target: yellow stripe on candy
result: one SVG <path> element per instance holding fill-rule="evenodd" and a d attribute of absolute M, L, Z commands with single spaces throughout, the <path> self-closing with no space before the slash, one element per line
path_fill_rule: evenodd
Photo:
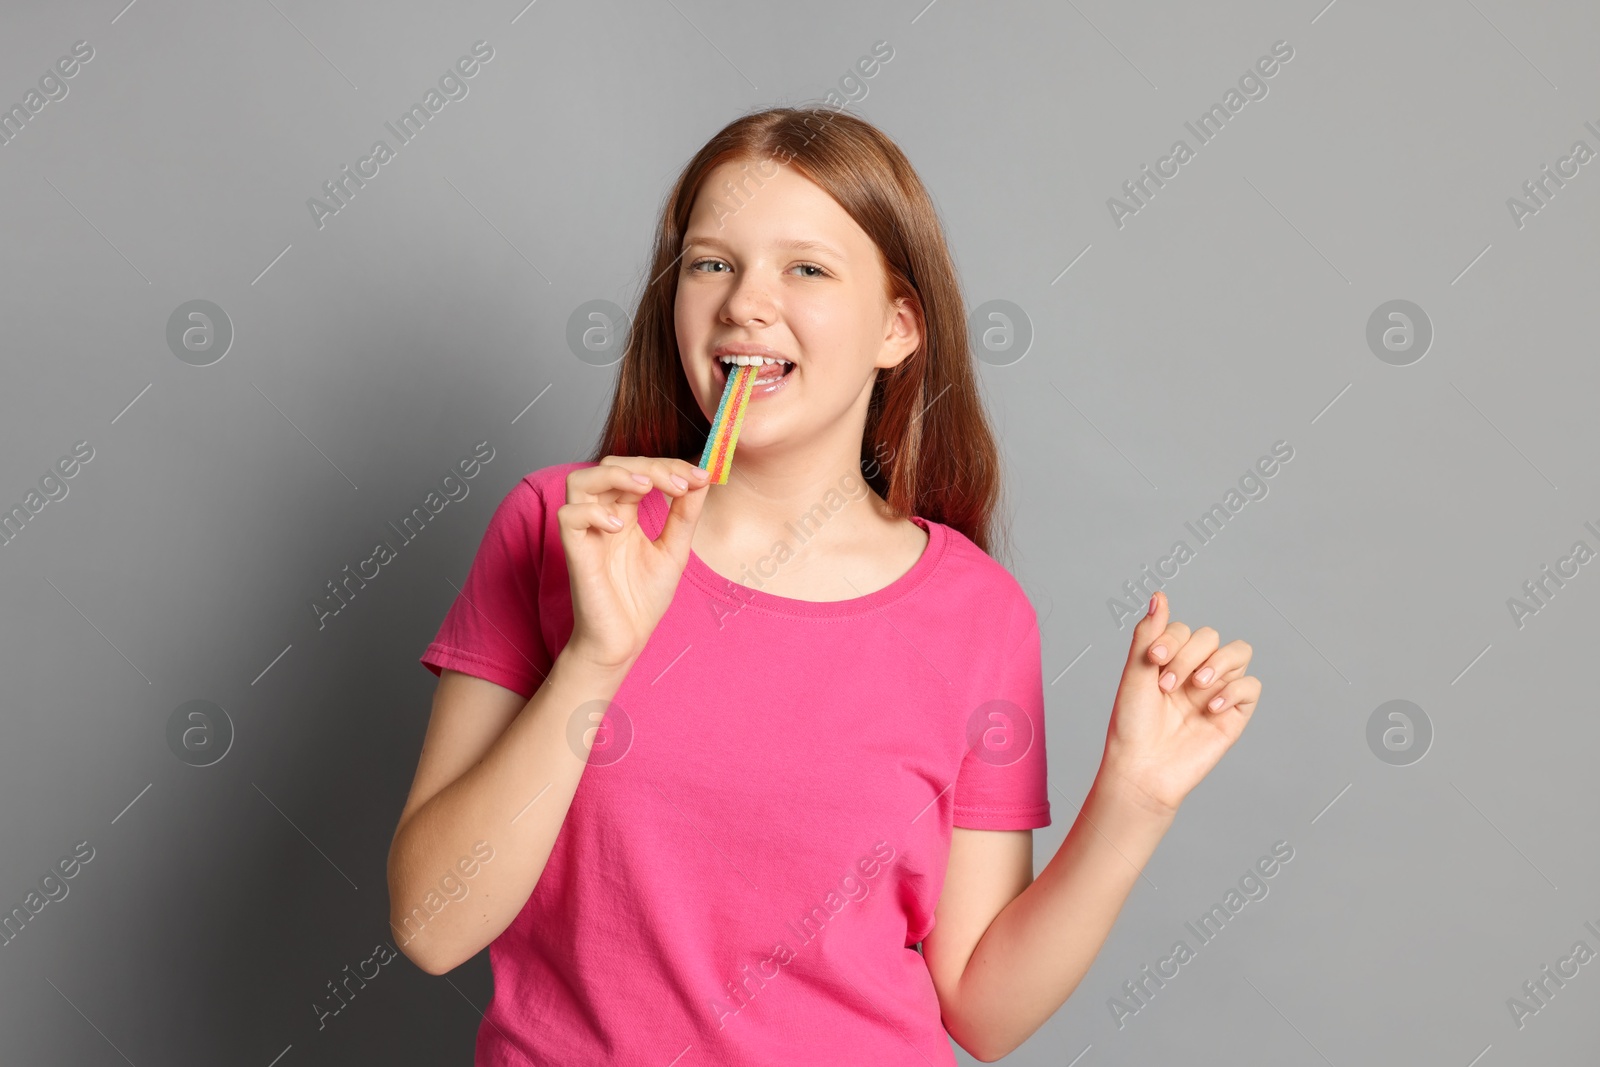
<path fill-rule="evenodd" d="M 761 364 L 737 366 L 729 375 L 698 466 L 710 472 L 712 483 L 726 484 L 739 432 L 748 410 L 751 395 Z"/>

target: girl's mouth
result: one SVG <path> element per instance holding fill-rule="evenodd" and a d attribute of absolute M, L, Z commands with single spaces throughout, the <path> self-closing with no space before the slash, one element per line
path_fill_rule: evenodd
<path fill-rule="evenodd" d="M 787 362 L 763 363 L 758 371 L 756 388 L 753 392 L 753 396 L 764 396 L 776 391 L 777 385 L 793 371 L 795 364 Z M 717 356 L 713 361 L 716 368 L 716 379 L 719 386 L 725 388 L 730 373 L 740 365 Z"/>

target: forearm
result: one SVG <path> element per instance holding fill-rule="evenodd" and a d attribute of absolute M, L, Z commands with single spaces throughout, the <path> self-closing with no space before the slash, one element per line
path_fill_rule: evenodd
<path fill-rule="evenodd" d="M 588 759 L 581 744 L 576 752 L 568 740 L 569 721 L 574 710 L 588 701 L 613 699 L 628 670 L 603 668 L 561 652 L 545 680 L 483 759 L 422 805 L 398 828 L 389 855 L 390 922 L 398 947 L 424 970 L 440 975 L 472 957 L 507 927 L 526 903 L 546 865 Z M 457 868 L 458 861 L 475 855 L 474 844 L 486 841 L 494 857 L 467 880 Z M 459 899 L 448 899 L 440 890 L 441 879 L 450 874 L 467 889 Z"/>
<path fill-rule="evenodd" d="M 1114 774 L 1102 767 L 1069 833 L 1043 872 L 991 922 L 965 967 L 959 985 L 959 1042 L 993 1060 L 1012 1051 L 1030 1036 L 1067 1000 L 1095 959 L 1137 878 L 1173 820 L 1171 814 L 1158 814 L 1131 799 Z"/>

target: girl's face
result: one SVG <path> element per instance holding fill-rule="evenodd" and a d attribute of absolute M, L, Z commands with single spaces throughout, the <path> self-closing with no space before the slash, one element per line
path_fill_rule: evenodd
<path fill-rule="evenodd" d="M 765 346 L 766 354 L 792 363 L 781 375 L 756 386 L 738 440 L 738 456 L 775 456 L 778 450 L 806 446 L 810 458 L 832 463 L 834 448 L 856 464 L 876 369 L 893 367 L 917 349 L 921 335 L 911 310 L 887 301 L 885 275 L 876 245 L 834 199 L 793 168 L 770 161 L 758 171 L 775 175 L 760 179 L 756 164 L 724 163 L 708 174 L 691 212 L 681 258 L 675 308 L 676 337 L 685 374 L 708 421 L 714 417 L 730 370 L 716 357 L 721 345 Z"/>

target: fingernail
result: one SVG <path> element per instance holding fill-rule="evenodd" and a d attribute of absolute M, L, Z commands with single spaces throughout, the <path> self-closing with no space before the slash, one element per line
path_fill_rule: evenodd
<path fill-rule="evenodd" d="M 614 528 L 620 528 L 623 524 L 621 519 L 616 516 L 607 516 L 607 523 Z"/>
<path fill-rule="evenodd" d="M 1157 643 L 1151 650 L 1151 654 L 1158 660 L 1164 658 L 1167 654 L 1167 650 L 1165 646 Z"/>
<path fill-rule="evenodd" d="M 638 473 L 633 473 L 632 478 L 640 484 L 648 486 L 652 484 L 650 479 L 646 476 Z"/>
<path fill-rule="evenodd" d="M 1157 596 L 1153 593 L 1150 600 L 1147 614 L 1152 616 L 1156 613 L 1157 605 Z"/>
<path fill-rule="evenodd" d="M 1218 695 L 1209 702 L 1208 707 L 1214 711 L 1220 709 L 1225 699 L 1220 695 Z"/>
<path fill-rule="evenodd" d="M 1196 680 L 1201 686 L 1209 683 L 1214 673 L 1213 669 L 1208 666 L 1199 671 L 1196 676 Z"/>
<path fill-rule="evenodd" d="M 694 477 L 698 480 L 709 478 L 709 471 L 702 468 L 696 467 L 693 472 Z"/>
<path fill-rule="evenodd" d="M 1169 671 L 1162 675 L 1160 681 L 1160 688 L 1164 690 L 1170 690 L 1175 683 L 1175 674 Z"/>
<path fill-rule="evenodd" d="M 681 477 L 676 475 L 672 475 L 671 480 L 679 489 L 686 489 L 688 485 L 687 481 Z"/>

